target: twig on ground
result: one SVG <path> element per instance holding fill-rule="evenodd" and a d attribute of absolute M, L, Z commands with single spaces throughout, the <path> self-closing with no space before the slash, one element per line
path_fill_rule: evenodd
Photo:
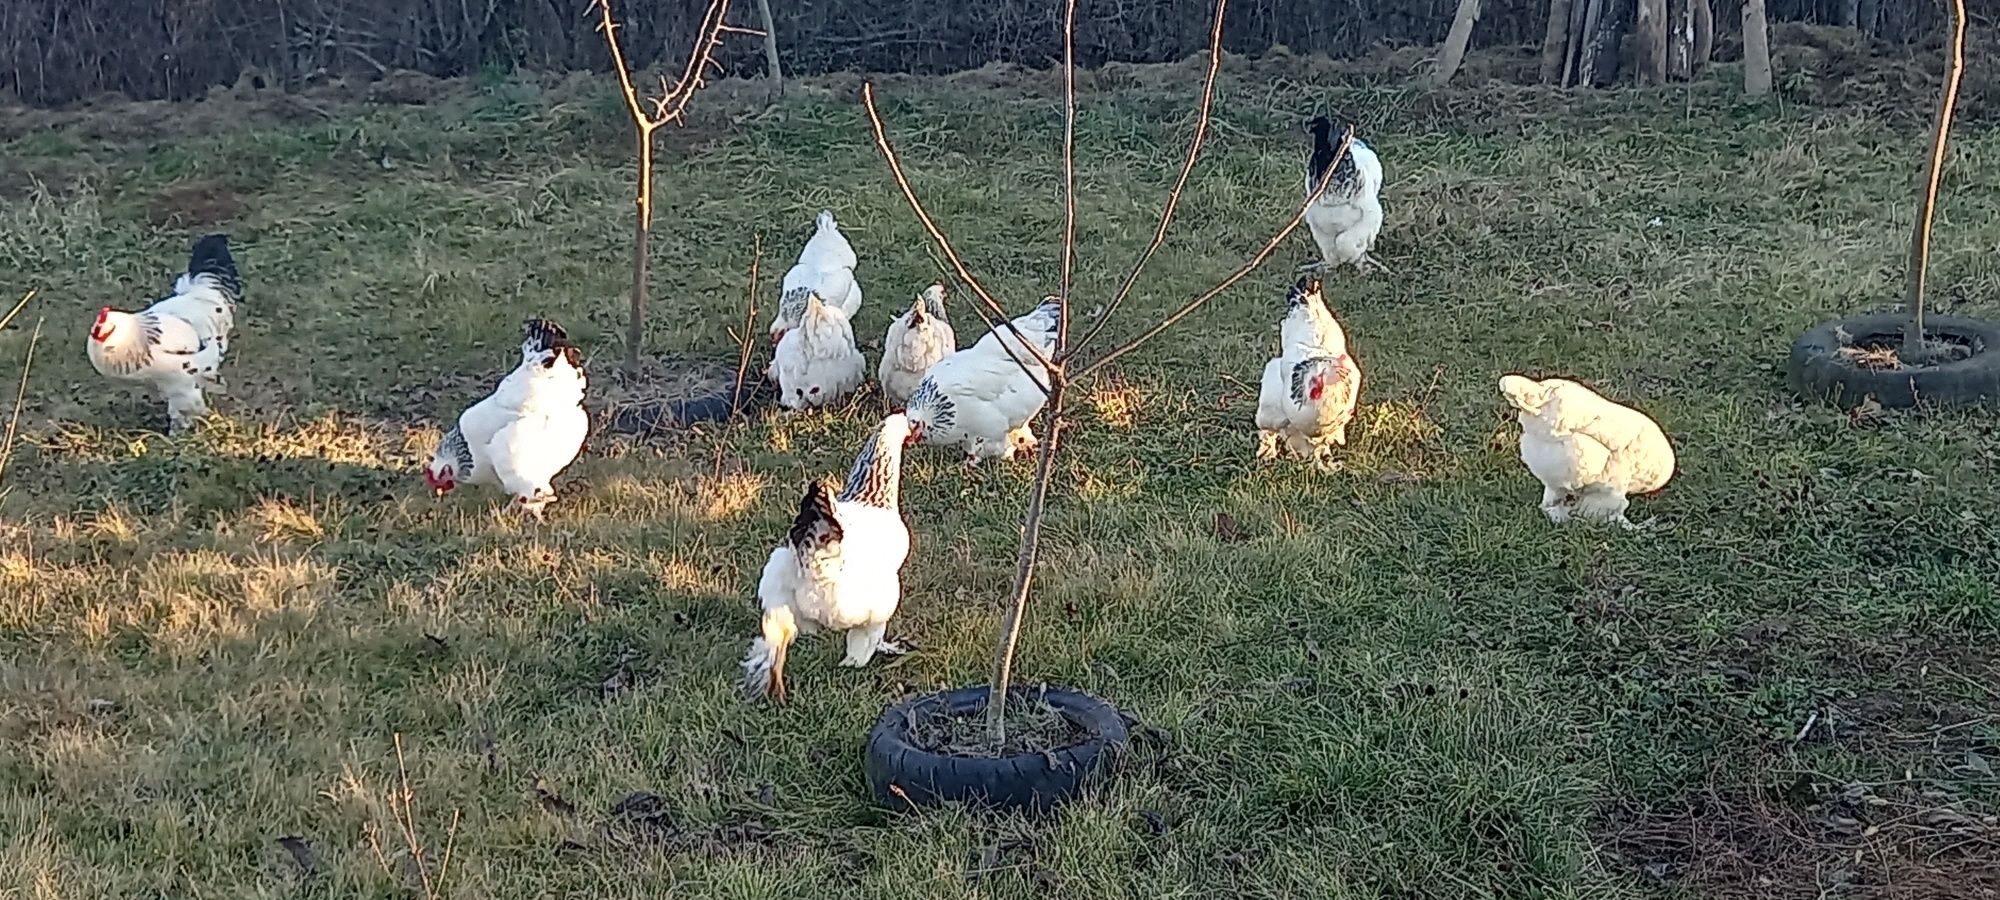
<path fill-rule="evenodd" d="M 22 374 L 13 410 L 5 431 L 4 445 L 0 445 L 0 486 L 5 484 L 5 475 L 18 434 L 19 420 L 24 407 L 25 394 L 31 372 L 34 355 L 45 319 L 38 319 L 25 355 Z M 0 320 L 0 327 L 4 327 L 5 322 Z M 8 319 L 13 318 L 11 312 Z M 22 304 L 26 303 L 25 297 Z"/>

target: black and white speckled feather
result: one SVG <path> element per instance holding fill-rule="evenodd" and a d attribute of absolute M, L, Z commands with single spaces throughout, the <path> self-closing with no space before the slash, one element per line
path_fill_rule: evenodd
<path fill-rule="evenodd" d="M 788 542 L 800 556 L 809 556 L 844 539 L 844 531 L 835 514 L 835 497 L 830 487 L 823 481 L 816 480 L 809 484 L 801 499 L 799 509 L 788 532 Z"/>
<path fill-rule="evenodd" d="M 920 383 L 907 404 L 907 410 L 924 410 L 931 428 L 941 431 L 948 431 L 954 427 L 956 419 L 954 405 L 951 400 L 942 393 L 933 379 L 926 377 Z"/>
<path fill-rule="evenodd" d="M 1332 356 L 1320 355 L 1302 359 L 1294 365 L 1290 374 L 1290 393 L 1292 401 L 1296 404 L 1303 405 L 1310 399 L 1310 381 L 1315 370 L 1323 365 L 1331 367 L 1337 373 L 1345 364 L 1345 356 Z"/>
<path fill-rule="evenodd" d="M 1286 302 L 1288 310 L 1296 310 L 1308 302 L 1311 298 L 1322 295 L 1322 281 L 1317 275 L 1307 275 L 1298 279 L 1287 293 Z"/>
<path fill-rule="evenodd" d="M 837 499 L 842 502 L 866 505 L 892 510 L 898 509 L 903 440 L 908 428 L 891 429 L 886 422 L 860 451 Z"/>
<path fill-rule="evenodd" d="M 536 354 L 551 353 L 543 362 L 544 367 L 552 366 L 556 358 L 560 357 L 566 360 L 572 368 L 582 372 L 580 348 L 568 338 L 566 332 L 556 323 L 550 319 L 537 318 L 527 320 L 524 326 L 523 353 Z"/>
<path fill-rule="evenodd" d="M 1360 182 L 1353 152 L 1338 153 L 1339 141 L 1350 124 L 1318 115 L 1307 124 L 1313 136 L 1314 146 L 1308 161 L 1306 193 L 1310 196 L 1328 176 L 1331 168 L 1331 184 L 1326 187 L 1322 197 L 1349 197 L 1360 188 Z M 1368 146 L 1356 135 L 1351 146 L 1360 147 Z"/>
<path fill-rule="evenodd" d="M 475 464 L 468 442 L 459 428 L 453 427 L 442 438 L 437 454 L 450 460 L 458 481 L 465 482 L 472 478 Z"/>
<path fill-rule="evenodd" d="M 810 288 L 799 287 L 786 292 L 781 296 L 778 314 L 778 319 L 794 327 L 802 321 L 810 302 L 812 292 Z"/>

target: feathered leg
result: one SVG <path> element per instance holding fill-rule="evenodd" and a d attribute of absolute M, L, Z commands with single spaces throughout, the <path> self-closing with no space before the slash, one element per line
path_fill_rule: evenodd
<path fill-rule="evenodd" d="M 878 651 L 885 646 L 886 623 L 876 623 L 849 629 L 846 633 L 846 654 L 840 665 L 846 667 L 865 667 Z"/>
<path fill-rule="evenodd" d="M 181 434 L 192 428 L 197 420 L 207 415 L 209 411 L 204 398 L 199 388 L 190 384 L 165 392 L 171 434 Z"/>
<path fill-rule="evenodd" d="M 1255 455 L 1258 460 L 1271 460 L 1280 457 L 1282 437 L 1277 431 L 1260 430 L 1258 444 Z"/>
<path fill-rule="evenodd" d="M 1569 495 L 1567 491 L 1554 487 L 1545 486 L 1540 508 L 1553 524 L 1563 524 L 1569 521 L 1571 517 L 1571 513 L 1567 506 Z"/>
<path fill-rule="evenodd" d="M 1651 520 L 1645 525 L 1635 524 L 1628 519 L 1625 514 L 1630 504 L 1629 498 L 1615 489 L 1601 488 L 1584 491 L 1578 498 L 1577 509 L 1579 514 L 1592 519 L 1614 523 L 1628 530 L 1637 530 L 1650 526 Z"/>

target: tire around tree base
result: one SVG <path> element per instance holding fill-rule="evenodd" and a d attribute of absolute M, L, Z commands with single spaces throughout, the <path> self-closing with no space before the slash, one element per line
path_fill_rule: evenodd
<path fill-rule="evenodd" d="M 1928 316 L 1925 322 L 1926 335 L 1964 344 L 1973 350 L 1969 357 L 1940 364 L 1879 370 L 1858 367 L 1840 355 L 1841 349 L 1858 345 L 1899 345 L 1907 316 L 1895 313 L 1854 317 L 1822 323 L 1803 334 L 1793 345 L 1788 362 L 1788 379 L 1793 389 L 1806 397 L 1824 399 L 1845 410 L 1861 405 L 1870 395 L 1885 408 L 1906 408 L 1922 403 L 1956 406 L 2000 404 L 2000 326 L 1974 319 L 1948 316 Z"/>
<path fill-rule="evenodd" d="M 910 722 L 938 712 L 969 716 L 986 708 L 987 686 L 975 686 L 910 698 L 889 707 L 870 731 L 865 750 L 864 769 L 874 800 L 887 808 L 932 807 L 953 801 L 984 808 L 1046 811 L 1072 799 L 1109 774 L 1129 744 L 1129 730 L 1117 709 L 1107 702 L 1080 692 L 1045 688 L 1012 690 L 1011 697 L 1044 701 L 1087 736 L 1082 742 L 1045 753 L 1000 757 L 962 757 L 946 755 L 916 745 L 910 736 Z"/>

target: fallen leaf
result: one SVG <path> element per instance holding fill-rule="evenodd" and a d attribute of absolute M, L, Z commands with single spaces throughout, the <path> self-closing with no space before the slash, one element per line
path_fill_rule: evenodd
<path fill-rule="evenodd" d="M 307 839 L 298 835 L 286 835 L 277 838 L 277 843 L 284 848 L 304 875 L 314 874 L 316 870 L 316 856 Z"/>

